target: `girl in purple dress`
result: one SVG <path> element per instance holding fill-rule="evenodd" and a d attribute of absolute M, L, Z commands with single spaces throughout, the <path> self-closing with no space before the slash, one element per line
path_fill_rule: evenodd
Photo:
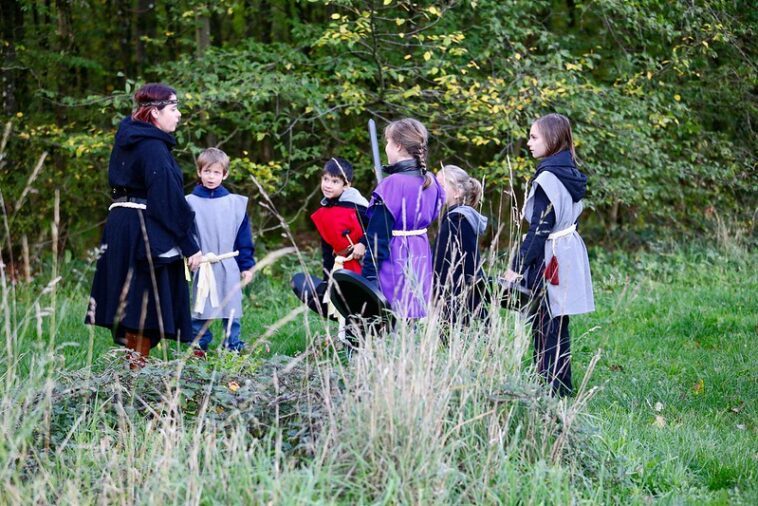
<path fill-rule="evenodd" d="M 426 162 L 428 135 L 426 128 L 417 120 L 408 118 L 390 123 L 384 131 L 387 157 L 390 165 L 383 168 L 386 175 L 373 192 L 367 215 L 369 220 L 365 237 L 362 241 L 364 247 L 357 246 L 359 257 L 365 252 L 362 275 L 370 280 L 376 282 L 397 316 L 403 318 L 422 318 L 426 315 L 431 293 L 433 272 L 431 251 L 426 229 L 437 217 L 445 201 L 444 192 L 435 178 L 427 172 Z"/>

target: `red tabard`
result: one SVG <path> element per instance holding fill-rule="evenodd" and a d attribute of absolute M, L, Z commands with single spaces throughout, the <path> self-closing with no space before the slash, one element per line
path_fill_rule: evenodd
<path fill-rule="evenodd" d="M 348 235 L 351 241 L 355 244 L 363 237 L 364 233 L 358 217 L 357 211 L 352 208 L 336 206 L 321 207 L 312 214 L 311 218 L 322 238 L 331 246 L 335 253 L 342 252 L 352 245 L 347 239 Z M 360 263 L 354 259 L 344 263 L 344 268 L 360 274 L 362 270 Z"/>

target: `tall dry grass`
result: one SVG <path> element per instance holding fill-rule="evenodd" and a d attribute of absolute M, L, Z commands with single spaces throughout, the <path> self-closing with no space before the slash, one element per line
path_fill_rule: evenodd
<path fill-rule="evenodd" d="M 230 370 L 221 365 L 192 362 L 185 351 L 168 361 L 153 358 L 143 371 L 130 373 L 118 351 L 99 358 L 105 366 L 93 373 L 93 333 L 83 327 L 80 335 L 60 336 L 60 323 L 66 314 L 84 309 L 56 287 L 69 274 L 53 260 L 51 278 L 31 305 L 22 308 L 0 258 L 4 346 L 0 412 L 0 502 L 12 504 L 57 504 L 362 503 L 556 503 L 594 496 L 581 462 L 585 454 L 581 435 L 586 404 L 595 392 L 585 381 L 574 399 L 555 399 L 548 395 L 524 359 L 530 336 L 520 315 L 490 307 L 490 318 L 469 324 L 444 322 L 439 306 L 422 322 L 400 321 L 390 334 L 368 334 L 348 360 L 336 350 L 332 326 L 312 326 L 300 311 L 291 312 L 282 319 L 301 318 L 308 348 L 297 358 L 256 362 Z M 88 342 L 87 367 L 81 371 L 60 370 L 68 339 Z M 276 322 L 261 339 L 273 339 L 281 322 Z M 29 342 L 48 336 L 45 347 L 31 346 Z M 17 365 L 23 358 L 31 365 L 21 374 Z M 6 244 L 12 232 L 5 217 Z M 80 297 L 84 290 L 74 287 L 70 292 Z M 281 226 L 291 238 L 285 219 Z M 298 250 L 300 265 L 307 264 Z"/>

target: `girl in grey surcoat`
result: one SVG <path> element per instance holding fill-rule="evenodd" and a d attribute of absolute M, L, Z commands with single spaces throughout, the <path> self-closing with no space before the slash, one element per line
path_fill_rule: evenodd
<path fill-rule="evenodd" d="M 586 192 L 587 177 L 577 169 L 570 122 L 566 117 L 558 114 L 549 114 L 537 120 L 531 127 L 528 146 L 533 156 L 540 160 L 537 170 L 530 182 L 528 195 L 522 211 L 523 218 L 529 222 L 529 229 L 512 265 L 505 275 L 507 281 L 520 282 L 532 290 L 536 298 L 531 312 L 533 331 L 535 364 L 555 395 L 569 395 L 572 391 L 569 330 L 569 316 L 594 311 L 594 302 L 588 257 L 585 245 L 577 230 L 578 220 L 583 208 L 582 200 Z"/>

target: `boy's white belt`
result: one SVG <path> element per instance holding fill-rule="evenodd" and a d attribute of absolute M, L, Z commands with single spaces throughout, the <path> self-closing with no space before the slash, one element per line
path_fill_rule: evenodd
<path fill-rule="evenodd" d="M 419 236 L 427 233 L 427 228 L 421 228 L 423 229 L 409 230 L 392 230 L 392 236 L 397 237 Z"/>
<path fill-rule="evenodd" d="M 206 301 L 210 297 L 211 308 L 219 307 L 219 298 L 215 278 L 211 264 L 219 262 L 226 259 L 235 257 L 239 255 L 239 251 L 234 251 L 228 253 L 217 255 L 213 253 L 208 253 L 203 256 L 201 260 L 197 275 L 198 280 L 197 285 L 197 291 L 194 309 L 194 313 L 203 313 Z"/>

